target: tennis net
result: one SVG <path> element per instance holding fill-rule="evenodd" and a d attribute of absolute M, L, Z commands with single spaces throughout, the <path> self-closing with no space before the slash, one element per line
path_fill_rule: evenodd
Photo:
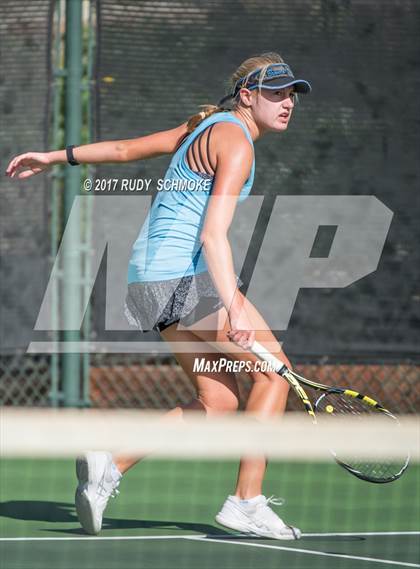
<path fill-rule="evenodd" d="M 315 427 L 302 413 L 289 413 L 281 420 L 261 421 L 243 414 L 206 419 L 191 413 L 184 421 L 161 421 L 162 414 L 130 411 L 3 409 L 1 413 L 0 528 L 2 569 L 53 567 L 63 569 L 104 569 L 144 567 L 152 569 L 241 568 L 311 568 L 419 567 L 419 508 L 420 454 L 418 417 L 402 417 L 398 427 L 385 418 L 376 417 L 374 421 L 360 420 L 321 421 Z M 284 500 L 282 505 L 271 506 L 286 522 L 300 528 L 303 535 L 299 541 L 281 541 L 244 534 L 221 526 L 214 520 L 227 496 L 234 492 L 240 456 L 257 457 L 263 455 L 269 459 L 263 490 L 267 498 L 273 495 Z M 130 456 L 148 456 L 124 475 L 119 486 L 120 493 L 115 500 L 111 499 L 104 514 L 102 530 L 97 536 L 86 536 L 77 520 L 73 500 L 76 483 L 74 457 L 87 449 L 99 449 Z M 365 460 L 399 462 L 410 452 L 410 465 L 400 479 L 388 484 L 372 484 L 358 479 L 336 464 L 329 449 Z"/>

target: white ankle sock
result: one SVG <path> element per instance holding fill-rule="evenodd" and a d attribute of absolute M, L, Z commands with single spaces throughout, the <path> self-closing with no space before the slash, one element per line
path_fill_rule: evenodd
<path fill-rule="evenodd" d="M 247 499 L 239 499 L 241 506 L 245 507 L 250 506 L 248 507 L 252 507 L 261 500 L 261 495 L 257 495 L 257 496 Z"/>
<path fill-rule="evenodd" d="M 117 481 L 121 479 L 122 478 L 122 474 L 117 467 L 114 462 L 112 462 L 111 469 L 111 474 L 114 480 Z"/>

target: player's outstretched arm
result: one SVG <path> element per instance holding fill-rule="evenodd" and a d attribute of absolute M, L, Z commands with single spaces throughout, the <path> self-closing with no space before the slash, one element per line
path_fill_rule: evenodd
<path fill-rule="evenodd" d="M 173 153 L 182 139 L 187 133 L 186 122 L 176 128 L 133 139 L 113 141 L 107 141 L 75 147 L 73 151 L 74 158 L 79 164 L 94 163 L 115 163 L 132 161 L 155 157 L 160 155 Z M 65 149 L 49 152 L 30 152 L 18 155 L 11 160 L 4 174 L 12 178 L 24 179 L 40 173 L 54 165 L 67 163 L 67 154 Z"/>

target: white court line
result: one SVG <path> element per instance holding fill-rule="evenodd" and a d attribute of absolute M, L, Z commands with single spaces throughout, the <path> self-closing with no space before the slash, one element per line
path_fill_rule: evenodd
<path fill-rule="evenodd" d="M 352 532 L 330 533 L 307 533 L 303 534 L 303 537 L 321 537 L 326 536 L 324 537 L 337 536 L 393 536 L 416 535 L 420 535 L 420 531 L 407 531 L 387 532 Z"/>
<path fill-rule="evenodd" d="M 94 540 L 98 541 L 103 540 L 150 540 L 173 539 L 187 539 L 191 538 L 202 539 L 209 539 L 223 541 L 239 539 L 243 539 L 246 534 L 227 534 L 225 538 L 220 538 L 220 534 L 194 534 L 176 535 L 173 534 L 169 535 L 137 536 L 87 536 L 63 537 L 20 537 L 0 538 L 0 542 L 26 541 L 30 542 L 35 541 L 83 541 Z M 352 536 L 388 536 L 420 535 L 420 531 L 404 531 L 399 532 L 353 532 L 331 533 L 304 533 L 301 537 L 329 537 Z M 272 548 L 277 546 L 268 546 Z"/>
<path fill-rule="evenodd" d="M 411 563 L 395 561 L 391 560 L 341 554 L 336 554 L 317 551 L 315 550 L 301 549 L 293 547 L 285 547 L 265 544 L 251 543 L 240 541 L 231 541 L 220 539 L 209 539 L 201 537 L 189 536 L 183 539 L 191 540 L 213 542 L 246 546 L 263 548 L 293 552 L 297 552 L 305 554 L 323 556 L 338 558 L 343 558 L 387 564 L 408 567 L 420 568 L 420 565 Z"/>
<path fill-rule="evenodd" d="M 235 537 L 242 538 L 241 536 L 228 535 L 226 539 L 218 539 L 214 538 L 210 535 L 194 535 L 188 534 L 186 535 L 135 536 L 91 536 L 69 537 L 28 537 L 0 538 L 0 542 L 20 542 L 25 541 L 29 542 L 58 541 L 128 541 L 180 539 L 229 544 L 241 545 L 253 547 L 296 552 L 313 555 L 335 557 L 388 564 L 400 566 L 420 568 L 420 565 L 416 564 L 382 559 L 341 554 L 334 554 L 311 550 L 292 547 L 285 547 L 273 545 L 243 542 L 245 541 L 235 540 Z M 301 537 L 355 536 L 360 536 L 367 535 L 372 536 L 379 535 L 419 535 L 420 532 L 414 531 L 408 532 L 366 532 L 305 534 Z"/>
<path fill-rule="evenodd" d="M 190 537 L 195 537 L 195 534 L 189 534 L 185 535 L 169 535 L 147 536 L 94 536 L 66 537 L 24 537 L 4 538 L 0 538 L 0 542 L 24 541 L 32 542 L 39 541 L 109 541 L 120 540 L 124 541 L 131 540 L 150 540 L 173 539 L 182 539 Z M 203 534 L 204 535 L 198 535 L 199 538 L 205 538 L 208 536 Z"/>

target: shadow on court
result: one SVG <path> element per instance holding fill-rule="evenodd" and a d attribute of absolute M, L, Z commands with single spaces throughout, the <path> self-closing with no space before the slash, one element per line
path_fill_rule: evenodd
<path fill-rule="evenodd" d="M 77 522 L 77 518 L 74 512 L 74 505 L 69 503 L 61 502 L 37 501 L 8 501 L 0 503 L 0 517 L 30 521 L 61 522 Z"/>
<path fill-rule="evenodd" d="M 240 535 L 234 534 L 213 525 L 169 520 L 149 520 L 115 519 L 105 517 L 103 521 L 103 531 L 110 530 L 142 529 L 149 530 L 178 530 L 184 532 L 193 532 L 205 535 L 209 541 L 213 539 L 239 540 L 263 540 L 268 538 L 260 538 L 256 536 Z M 74 510 L 74 504 L 62 502 L 34 501 L 9 501 L 0 503 L 0 517 L 19 520 L 61 523 L 79 523 Z M 304 537 L 305 541 L 317 542 L 321 539 L 325 542 L 363 541 L 367 538 L 360 536 L 331 536 L 327 537 L 310 536 Z M 74 535 L 86 535 L 81 527 L 67 529 L 50 529 L 46 530 L 52 533 L 60 533 Z"/>
<path fill-rule="evenodd" d="M 214 526 L 207 524 L 192 523 L 169 520 L 150 520 L 116 519 L 104 518 L 101 535 L 108 530 L 126 530 L 130 529 L 161 530 L 165 530 L 187 532 L 192 532 L 220 538 L 226 538 L 233 537 L 228 532 Z M 67 529 L 58 529 L 48 529 L 49 532 L 58 533 L 62 533 L 78 535 L 84 535 L 85 533 L 81 528 Z"/>
<path fill-rule="evenodd" d="M 44 501 L 9 501 L 0 503 L 0 517 L 26 521 L 38 521 L 60 523 L 79 523 L 72 503 Z M 216 537 L 230 537 L 230 533 L 209 524 L 192 523 L 170 520 L 150 520 L 116 519 L 108 518 L 104 517 L 103 524 L 103 531 L 110 530 L 142 529 L 177 530 L 185 532 L 191 532 L 209 535 Z M 85 533 L 80 527 L 69 529 L 48 529 L 47 531 L 58 533 L 63 533 L 75 535 L 85 535 Z"/>

